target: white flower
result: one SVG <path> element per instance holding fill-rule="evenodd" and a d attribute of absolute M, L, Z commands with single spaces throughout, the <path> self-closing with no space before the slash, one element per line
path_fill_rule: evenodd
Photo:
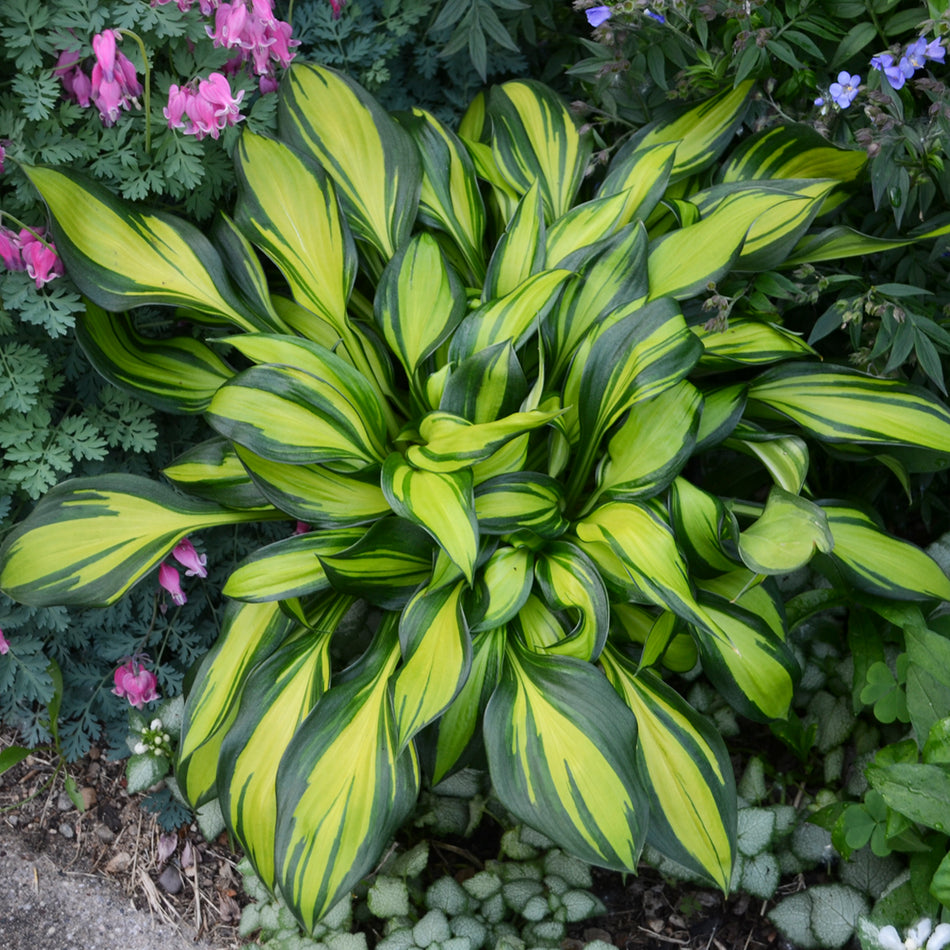
<path fill-rule="evenodd" d="M 902 940 L 898 931 L 894 926 L 888 925 L 879 929 L 876 936 L 881 950 L 942 950 L 950 944 L 950 923 L 939 924 L 935 930 L 929 918 L 923 918 L 910 928 L 907 932 L 906 937 Z"/>
<path fill-rule="evenodd" d="M 154 731 L 156 731 L 162 728 L 162 721 L 156 717 L 151 723 L 149 728 Z"/>
<path fill-rule="evenodd" d="M 133 751 L 136 755 L 140 755 L 144 754 L 149 751 L 148 747 L 142 742 L 137 742 L 134 747 Z"/>

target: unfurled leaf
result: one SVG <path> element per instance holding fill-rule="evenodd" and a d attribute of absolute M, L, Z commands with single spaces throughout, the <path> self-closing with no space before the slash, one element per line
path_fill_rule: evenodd
<path fill-rule="evenodd" d="M 752 525 L 741 533 L 738 547 L 740 556 L 747 567 L 760 574 L 788 574 L 807 563 L 816 552 L 827 553 L 834 547 L 834 541 L 824 511 L 819 505 L 778 487 L 772 487 L 764 511 Z"/>

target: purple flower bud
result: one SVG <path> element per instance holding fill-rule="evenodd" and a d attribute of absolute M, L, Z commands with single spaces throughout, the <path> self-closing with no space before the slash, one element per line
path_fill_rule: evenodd
<path fill-rule="evenodd" d="M 589 25 L 594 28 L 598 27 L 608 20 L 612 14 L 608 6 L 602 5 L 590 8 L 586 11 L 586 15 Z"/>
<path fill-rule="evenodd" d="M 160 586 L 170 594 L 174 603 L 179 606 L 183 605 L 187 602 L 187 598 L 181 587 L 181 581 L 179 573 L 176 568 L 163 561 L 159 568 L 159 573 L 158 578 Z"/>

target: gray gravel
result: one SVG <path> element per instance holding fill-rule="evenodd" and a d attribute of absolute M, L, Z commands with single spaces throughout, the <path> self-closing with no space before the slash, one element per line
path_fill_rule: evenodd
<path fill-rule="evenodd" d="M 11 829 L 0 826 L 0 949 L 5 950 L 225 950 L 231 946 L 197 941 L 177 928 L 135 908 L 117 885 L 103 878 L 59 866 L 51 854 L 36 854 L 21 836 Z"/>

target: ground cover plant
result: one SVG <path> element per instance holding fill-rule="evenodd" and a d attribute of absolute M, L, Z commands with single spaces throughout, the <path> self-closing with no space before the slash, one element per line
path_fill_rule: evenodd
<path fill-rule="evenodd" d="M 839 595 L 937 601 L 950 595 L 950 581 L 922 551 L 885 533 L 871 514 L 849 500 L 815 501 L 807 483 L 820 447 L 911 471 L 950 462 L 950 411 L 927 390 L 820 362 L 802 339 L 763 319 L 714 320 L 703 306 L 709 284 L 736 270 L 774 276 L 775 269 L 877 249 L 874 239 L 828 229 L 821 219 L 862 171 L 865 158 L 790 129 L 734 140 L 752 91 L 748 83 L 644 130 L 619 151 L 604 178 L 581 193 L 590 148 L 558 96 L 531 80 L 507 83 L 476 99 L 456 133 L 422 110 L 392 118 L 359 86 L 328 68 L 293 64 L 279 92 L 278 138 L 243 131 L 234 157 L 240 192 L 233 216 L 219 216 L 209 238 L 179 217 L 132 206 L 77 171 L 45 165 L 23 168 L 50 208 L 57 249 L 89 302 L 77 328 L 83 350 L 102 375 L 158 408 L 205 418 L 214 434 L 164 469 L 169 484 L 126 474 L 66 482 L 47 495 L 0 549 L 0 589 L 26 604 L 108 605 L 156 568 L 165 578 L 187 535 L 217 526 L 282 521 L 286 537 L 254 553 L 228 575 L 222 637 L 196 673 L 186 703 L 176 781 L 193 805 L 218 796 L 226 821 L 267 887 L 277 887 L 308 930 L 370 869 L 416 801 L 422 775 L 435 782 L 484 753 L 498 797 L 513 814 L 580 858 L 610 867 L 634 869 L 644 843 L 722 888 L 729 887 L 736 844 L 736 792 L 722 736 L 665 678 L 699 663 L 712 684 L 740 714 L 765 721 L 785 719 L 798 672 L 774 578 L 814 559 Z M 132 308 L 171 305 L 164 335 L 144 337 Z M 374 608 L 354 626 L 357 600 Z M 819 159 L 823 178 L 801 177 Z"/>

